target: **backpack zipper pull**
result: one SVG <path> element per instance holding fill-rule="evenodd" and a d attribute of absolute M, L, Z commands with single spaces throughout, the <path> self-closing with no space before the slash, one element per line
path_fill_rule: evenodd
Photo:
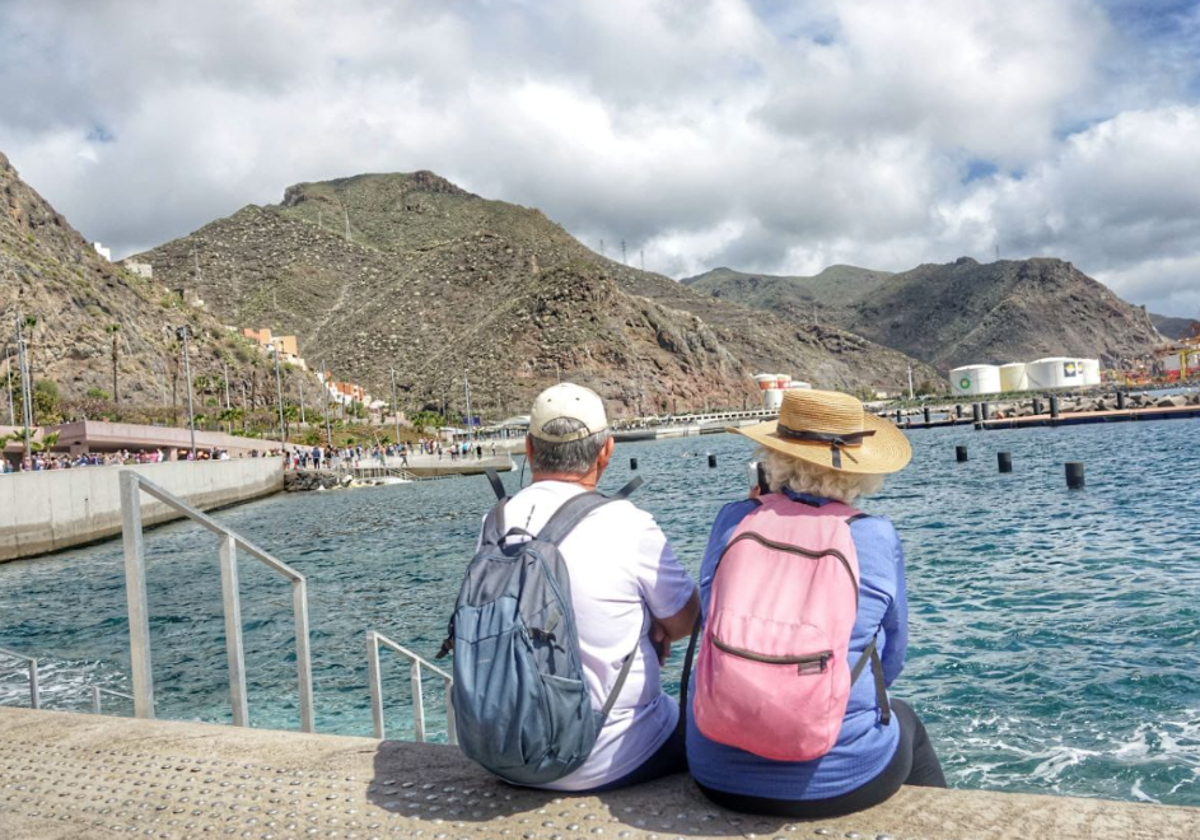
<path fill-rule="evenodd" d="M 829 661 L 832 659 L 832 653 L 826 652 L 819 655 L 798 663 L 797 668 L 798 675 L 802 675 L 814 673 L 824 673 L 827 669 Z M 814 670 L 813 666 L 817 666 Z"/>

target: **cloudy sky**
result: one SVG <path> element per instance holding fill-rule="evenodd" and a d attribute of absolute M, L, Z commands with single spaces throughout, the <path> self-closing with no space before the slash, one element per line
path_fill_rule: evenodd
<path fill-rule="evenodd" d="M 680 278 L 717 265 L 777 273 L 811 273 L 836 262 L 893 270 L 970 255 L 980 260 L 1058 255 L 1155 312 L 1195 316 L 1200 310 L 1200 0 L 444 0 L 145 0 L 0 0 L 0 152 L 83 233 L 125 255 L 181 235 L 249 203 L 277 203 L 288 184 L 373 171 L 434 170 L 478 194 L 539 207 L 593 248 L 644 250 L 646 267 Z"/>

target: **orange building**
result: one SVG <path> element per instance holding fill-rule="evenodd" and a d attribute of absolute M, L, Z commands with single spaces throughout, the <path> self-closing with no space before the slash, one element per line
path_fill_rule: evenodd
<path fill-rule="evenodd" d="M 307 369 L 305 361 L 299 355 L 297 338 L 293 335 L 281 336 L 273 336 L 269 327 L 258 330 L 244 328 L 242 332 L 244 336 L 258 343 L 261 347 L 269 352 L 278 352 L 282 361 Z"/>

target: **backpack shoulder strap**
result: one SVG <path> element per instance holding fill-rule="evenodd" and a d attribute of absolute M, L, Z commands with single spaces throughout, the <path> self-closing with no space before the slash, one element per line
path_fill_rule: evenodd
<path fill-rule="evenodd" d="M 596 509 L 614 500 L 593 491 L 580 494 L 573 497 L 560 506 L 538 533 L 536 539 L 541 542 L 549 542 L 557 545 L 589 514 Z"/>
<path fill-rule="evenodd" d="M 498 500 L 504 500 L 507 496 L 505 489 L 495 469 L 488 466 L 484 472 Z"/>
<path fill-rule="evenodd" d="M 627 483 L 614 494 L 611 498 L 615 500 L 626 499 L 645 482 L 641 476 L 637 476 Z"/>
<path fill-rule="evenodd" d="M 881 661 L 878 651 L 878 636 L 876 633 L 852 669 L 851 674 L 851 686 L 855 683 L 868 662 L 870 663 L 875 685 L 876 701 L 880 711 L 882 725 L 886 726 L 890 723 L 891 711 L 887 693 L 886 683 L 883 673 Z"/>
<path fill-rule="evenodd" d="M 484 521 L 481 536 L 481 544 L 498 543 L 505 537 L 504 522 L 504 511 L 507 499 L 502 497 L 499 501 L 488 513 Z"/>

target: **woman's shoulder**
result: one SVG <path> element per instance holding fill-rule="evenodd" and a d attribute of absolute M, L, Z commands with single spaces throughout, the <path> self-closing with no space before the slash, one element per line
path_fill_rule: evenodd
<path fill-rule="evenodd" d="M 864 544 L 877 548 L 899 549 L 900 543 L 900 538 L 894 525 L 888 517 L 867 512 L 862 512 L 865 514 L 853 520 L 850 524 L 852 535 L 861 552 Z"/>

